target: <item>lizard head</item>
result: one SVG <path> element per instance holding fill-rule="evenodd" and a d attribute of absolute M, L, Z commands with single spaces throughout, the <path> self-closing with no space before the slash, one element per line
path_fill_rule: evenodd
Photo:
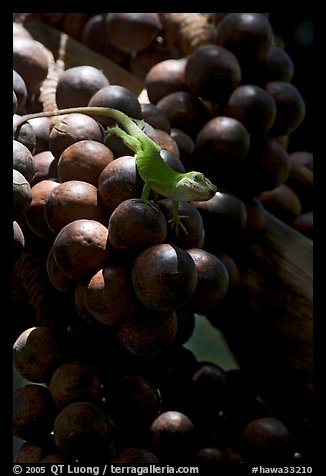
<path fill-rule="evenodd" d="M 191 171 L 183 174 L 178 183 L 177 187 L 180 191 L 180 196 L 183 196 L 180 200 L 185 201 L 206 201 L 210 199 L 216 194 L 217 188 L 203 173 L 195 171 Z"/>

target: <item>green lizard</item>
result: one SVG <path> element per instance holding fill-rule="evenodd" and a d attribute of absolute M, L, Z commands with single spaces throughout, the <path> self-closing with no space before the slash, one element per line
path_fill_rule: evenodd
<path fill-rule="evenodd" d="M 116 125 L 107 129 L 107 133 L 119 136 L 122 140 L 135 154 L 136 167 L 144 183 L 141 199 L 146 203 L 150 204 L 155 208 L 156 206 L 149 199 L 150 190 L 155 191 L 161 195 L 172 200 L 172 226 L 178 235 L 179 227 L 184 228 L 180 220 L 179 211 L 179 202 L 184 201 L 188 202 L 193 201 L 206 201 L 213 197 L 218 188 L 207 179 L 202 173 L 195 171 L 180 173 L 171 168 L 160 156 L 160 146 L 146 134 L 142 129 L 142 121 L 130 118 L 130 117 L 117 109 L 102 107 L 80 107 L 30 114 L 21 117 L 16 126 L 16 130 L 25 122 L 36 117 L 55 116 L 71 113 L 82 113 L 90 115 L 100 115 L 110 117 L 119 123 L 125 130 Z"/>

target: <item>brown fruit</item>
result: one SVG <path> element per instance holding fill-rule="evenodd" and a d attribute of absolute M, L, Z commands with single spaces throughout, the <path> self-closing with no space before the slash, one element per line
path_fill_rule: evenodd
<path fill-rule="evenodd" d="M 17 128 L 16 125 L 22 116 L 15 113 L 13 116 L 13 138 L 20 143 L 26 146 L 32 155 L 35 153 L 36 147 L 36 136 L 30 124 L 26 122 Z"/>
<path fill-rule="evenodd" d="M 243 162 L 249 151 L 250 145 L 250 136 L 247 130 L 241 122 L 234 118 L 223 116 L 219 116 L 213 118 L 206 123 L 197 135 L 196 142 L 196 157 L 198 161 L 197 169 L 199 168 L 218 186 L 227 190 L 231 190 Z"/>
<path fill-rule="evenodd" d="M 100 401 L 101 388 L 101 384 L 99 376 L 95 370 L 87 364 L 79 361 L 73 361 L 64 363 L 56 369 L 52 375 L 48 386 L 52 397 L 57 406 L 62 408 L 75 401 L 92 401 L 95 403 Z"/>
<path fill-rule="evenodd" d="M 159 311 L 170 311 L 187 303 L 193 294 L 195 290 L 197 282 L 197 273 L 195 265 L 190 255 L 184 250 L 178 247 L 168 244 L 159 244 L 146 249 L 137 257 L 132 270 L 132 278 L 134 288 L 138 297 L 145 305 L 151 309 Z"/>
<path fill-rule="evenodd" d="M 17 261 L 17 260 L 21 255 L 25 247 L 25 238 L 22 230 L 18 223 L 15 221 L 13 221 L 13 262 Z"/>
<path fill-rule="evenodd" d="M 195 312 L 205 315 L 213 314 L 217 312 L 219 305 L 223 299 L 228 289 L 229 281 L 229 275 L 227 269 L 221 260 L 211 253 L 203 249 L 196 248 L 192 248 L 187 250 L 194 261 L 197 270 L 198 278 L 196 289 L 194 294 L 191 299 L 191 303 Z"/>
<path fill-rule="evenodd" d="M 13 394 L 13 434 L 18 438 L 32 442 L 39 443 L 49 436 L 52 430 L 56 409 L 48 388 L 35 384 L 28 384 L 15 390 Z"/>
<path fill-rule="evenodd" d="M 151 436 L 155 451 L 160 457 L 160 461 L 167 459 L 167 461 L 185 461 L 186 456 L 193 452 L 195 441 L 195 431 L 193 423 L 187 415 L 178 411 L 165 411 L 158 416 L 153 422 L 151 428 Z"/>
<path fill-rule="evenodd" d="M 205 248 L 216 249 L 217 244 L 229 247 L 239 239 L 240 234 L 245 228 L 247 221 L 247 212 L 244 202 L 238 197 L 229 193 L 217 192 L 212 199 L 205 202 L 191 202 L 198 210 L 202 216 L 205 232 Z"/>
<path fill-rule="evenodd" d="M 22 217 L 22 216 L 26 211 L 29 207 L 32 201 L 32 193 L 31 188 L 29 183 L 23 175 L 17 170 L 13 169 L 13 220 L 17 220 Z"/>
<path fill-rule="evenodd" d="M 55 180 L 57 177 L 57 161 L 49 150 L 48 150 L 37 153 L 33 156 L 33 160 L 35 169 L 35 174 L 31 182 L 32 187 L 41 181 L 50 179 Z"/>
<path fill-rule="evenodd" d="M 289 430 L 283 422 L 276 418 L 259 418 L 250 422 L 245 428 L 242 434 L 242 451 L 246 462 L 283 462 L 287 461 L 290 453 L 290 447 L 291 439 Z"/>
<path fill-rule="evenodd" d="M 53 244 L 54 257 L 58 265 L 67 276 L 77 281 L 89 277 L 104 266 L 109 257 L 108 231 L 106 227 L 100 223 L 94 220 L 84 219 L 79 219 L 68 224 L 60 230 Z"/>
<path fill-rule="evenodd" d="M 168 348 L 173 342 L 177 333 L 177 317 L 175 311 L 169 311 L 165 312 L 153 311 L 144 309 L 141 314 L 132 320 L 121 325 L 118 329 L 118 334 L 120 341 L 125 348 L 133 354 L 140 356 L 149 356 L 157 354 Z"/>
<path fill-rule="evenodd" d="M 195 138 L 199 131 L 206 123 L 210 117 L 208 110 L 199 97 L 195 94 L 185 91 L 176 91 L 161 98 L 157 103 L 157 107 L 163 111 L 172 127 L 180 129 L 191 136 L 190 137 Z"/>
<path fill-rule="evenodd" d="M 108 218 L 100 197 L 98 193 L 97 187 L 87 182 L 76 180 L 70 180 L 60 184 L 52 189 L 45 203 L 45 216 L 47 224 L 54 233 L 58 233 L 65 225 L 79 219 L 86 219 L 98 221 L 99 223 L 106 224 Z"/>
<path fill-rule="evenodd" d="M 249 133 L 257 135 L 266 133 L 273 125 L 277 114 L 276 104 L 272 96 L 266 91 L 264 89 L 254 85 L 241 85 L 232 92 L 224 111 L 226 116 L 232 117 L 240 121 L 245 127 Z"/>
<path fill-rule="evenodd" d="M 78 180 L 87 182 L 97 187 L 99 175 L 102 171 L 114 158 L 113 154 L 110 149 L 100 142 L 86 139 L 75 143 L 66 148 L 61 155 L 58 162 L 57 169 L 58 177 L 61 182 L 65 182 L 71 180 Z"/>
<path fill-rule="evenodd" d="M 80 462 L 85 461 L 104 461 L 104 458 L 108 458 L 112 450 L 111 426 L 107 416 L 104 412 L 98 405 L 91 402 L 74 402 L 64 407 L 55 419 L 53 428 L 56 445 L 65 456 L 76 459 Z"/>
<path fill-rule="evenodd" d="M 50 132 L 49 141 L 49 148 L 55 158 L 59 159 L 64 150 L 73 143 L 83 140 L 94 140 L 99 142 L 103 142 L 103 130 L 99 123 L 94 119 L 84 114 L 78 114 L 72 113 L 61 117 L 61 119 L 57 121 Z"/>
<path fill-rule="evenodd" d="M 179 202 L 179 214 L 181 218 L 181 222 L 184 228 L 180 228 L 177 235 L 174 228 L 169 230 L 167 242 L 175 245 L 181 248 L 185 249 L 193 247 L 203 247 L 205 235 L 202 218 L 198 210 L 189 202 Z M 173 204 L 171 199 L 162 199 L 157 203 L 165 215 L 168 222 L 172 219 L 172 210 Z"/>
<path fill-rule="evenodd" d="M 113 161 L 104 168 L 99 177 L 98 184 L 98 190 L 104 204 L 110 213 L 113 213 L 117 206 L 125 200 L 140 197 L 143 189 L 143 182 L 136 170 L 135 160 L 134 156 L 122 156 Z"/>
<path fill-rule="evenodd" d="M 273 126 L 269 132 L 272 136 L 279 136 L 292 133 L 300 126 L 304 119 L 306 112 L 306 106 L 301 94 L 297 88 L 291 83 L 283 81 L 273 81 L 266 84 L 265 87 L 266 91 L 274 98 L 277 110 L 276 117 Z"/>
<path fill-rule="evenodd" d="M 16 454 L 15 462 L 18 463 L 34 463 L 32 464 L 38 463 L 45 457 L 56 450 L 54 439 L 52 433 L 49 437 L 45 438 L 39 443 L 33 443 L 26 441 L 20 446 Z"/>
<path fill-rule="evenodd" d="M 114 326 L 121 325 L 136 316 L 140 310 L 140 304 L 135 294 L 132 284 L 131 275 L 129 270 L 120 266 L 111 265 L 104 268 L 95 273 L 88 283 L 85 293 L 85 304 L 87 309 L 93 318 L 103 324 Z"/>
<path fill-rule="evenodd" d="M 72 290 L 74 286 L 74 281 L 66 276 L 58 265 L 54 257 L 53 249 L 51 246 L 46 262 L 46 268 L 48 277 L 50 282 L 54 288 L 61 292 L 67 292 Z"/>
<path fill-rule="evenodd" d="M 145 249 L 156 244 L 162 243 L 166 241 L 167 233 L 167 223 L 163 214 L 159 209 L 155 211 L 150 204 L 146 204 L 140 199 L 130 199 L 124 201 L 115 208 L 110 217 L 108 227 L 109 239 L 113 249 L 119 252 L 134 254 L 138 254 Z"/>
<path fill-rule="evenodd" d="M 34 185 L 31 190 L 32 194 L 32 200 L 30 205 L 28 209 L 26 210 L 25 215 L 26 222 L 31 231 L 38 236 L 42 238 L 53 238 L 54 234 L 53 230 L 48 226 L 45 216 L 45 209 L 46 203 L 52 191 L 55 187 L 59 186 L 59 183 L 52 180 L 42 180 Z"/>
<path fill-rule="evenodd" d="M 258 13 L 229 13 L 219 22 L 216 37 L 216 43 L 226 48 L 242 60 L 262 60 L 266 55 L 273 38 L 273 31 L 269 19 L 262 14 Z"/>
<path fill-rule="evenodd" d="M 28 93 L 25 81 L 22 77 L 17 71 L 13 70 L 13 90 L 15 94 L 17 103 L 16 110 L 15 108 L 14 113 L 20 114 L 24 114 L 26 101 L 27 101 Z"/>
<path fill-rule="evenodd" d="M 123 52 L 122 50 L 113 45 L 111 41 L 108 33 L 106 29 L 105 18 L 105 14 L 99 14 L 93 15 L 88 20 L 84 26 L 82 33 L 82 43 L 91 49 L 112 60 L 114 63 L 121 64 L 128 58 L 128 53 Z"/>
<path fill-rule="evenodd" d="M 30 119 L 29 122 L 34 132 L 36 139 L 36 144 L 35 148 L 34 155 L 44 151 L 48 151 L 49 147 L 49 137 L 52 125 L 51 119 L 47 117 L 41 117 L 39 118 Z"/>
<path fill-rule="evenodd" d="M 226 102 L 229 96 L 234 89 L 240 85 L 241 77 L 241 69 L 238 60 L 231 51 L 219 45 L 213 44 L 209 44 L 200 47 L 189 56 L 187 61 L 185 73 L 185 81 L 187 86 L 191 92 L 202 99 L 214 102 Z"/>
<path fill-rule="evenodd" d="M 141 108 L 143 120 L 150 125 L 155 129 L 159 129 L 164 131 L 170 134 L 171 126 L 166 116 L 163 111 L 158 108 L 155 104 L 149 103 L 141 103 Z"/>
<path fill-rule="evenodd" d="M 35 174 L 35 168 L 33 160 L 33 156 L 29 149 L 23 144 L 17 140 L 13 140 L 13 168 L 21 173 L 26 179 L 30 184 Z"/>
<path fill-rule="evenodd" d="M 141 374 L 135 373 L 124 375 L 119 375 L 111 380 L 105 394 L 106 404 L 110 417 L 116 425 L 125 429 L 132 430 L 136 425 L 141 432 L 146 431 L 153 420 L 160 412 L 161 408 L 161 397 L 158 388 L 148 378 Z"/>
<path fill-rule="evenodd" d="M 118 48 L 128 53 L 141 51 L 147 48 L 158 34 L 161 28 L 161 25 L 158 13 L 108 13 L 105 19 L 107 31 L 112 43 Z"/>
<path fill-rule="evenodd" d="M 187 91 L 188 89 L 185 82 L 185 71 L 187 60 L 183 57 L 178 59 L 168 59 L 160 62 L 152 66 L 145 77 L 145 85 L 150 102 L 155 104 L 166 95 L 178 91 Z"/>
<path fill-rule="evenodd" d="M 261 193 L 258 197 L 261 202 L 264 206 L 266 210 L 273 214 L 286 223 L 292 224 L 296 217 L 301 214 L 302 208 L 300 200 L 297 194 L 287 185 L 283 183 L 277 187 L 271 190 Z"/>
<path fill-rule="evenodd" d="M 177 51 L 174 47 L 175 46 L 163 41 L 165 40 L 161 36 L 157 36 L 146 49 L 138 52 L 132 52 L 128 63 L 130 71 L 137 76 L 143 79 L 145 79 L 148 72 L 151 68 L 158 63 L 178 56 Z"/>
<path fill-rule="evenodd" d="M 137 119 L 141 119 L 142 116 L 140 103 L 136 95 L 127 87 L 119 85 L 109 85 L 98 90 L 90 99 L 88 105 L 94 107 L 108 107 L 122 111 L 124 113 L 130 117 Z M 105 127 L 112 125 L 115 121 L 111 118 L 97 115 L 93 115 L 96 120 Z"/>
<path fill-rule="evenodd" d="M 63 20 L 62 30 L 70 37 L 75 39 L 81 41 L 83 29 L 86 23 L 90 17 L 92 13 L 65 13 Z"/>
<path fill-rule="evenodd" d="M 63 351 L 57 336 L 53 329 L 43 326 L 39 326 L 26 329 L 20 334 L 13 345 L 13 362 L 16 369 L 23 378 L 32 382 L 46 382 L 49 376 L 56 366 L 60 363 L 63 358 Z"/>
<path fill-rule="evenodd" d="M 110 86 L 110 82 L 101 70 L 89 65 L 82 65 L 69 68 L 64 71 L 59 78 L 56 89 L 56 102 L 59 110 L 60 109 L 72 107 L 87 106 L 90 99 L 97 91 L 106 86 Z"/>
<path fill-rule="evenodd" d="M 258 69 L 259 78 L 263 84 L 273 81 L 285 81 L 289 82 L 292 80 L 294 73 L 294 67 L 293 62 L 291 58 L 284 48 L 279 47 L 271 44 L 268 51 L 266 55 L 259 64 Z"/>
<path fill-rule="evenodd" d="M 14 36 L 13 41 L 13 69 L 17 71 L 17 73 L 21 75 L 26 84 L 29 94 L 36 92 L 40 87 L 47 76 L 48 70 L 48 56 L 45 48 L 43 44 L 31 38 L 20 36 Z"/>

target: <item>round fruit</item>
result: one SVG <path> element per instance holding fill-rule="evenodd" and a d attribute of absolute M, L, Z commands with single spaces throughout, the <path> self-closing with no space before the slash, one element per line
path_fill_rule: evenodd
<path fill-rule="evenodd" d="M 145 250 L 137 257 L 132 270 L 132 278 L 134 288 L 139 299 L 148 307 L 154 310 L 161 311 L 170 311 L 187 303 L 194 293 L 197 283 L 197 272 L 194 261 L 186 251 L 178 247 L 166 243 L 155 245 Z"/>

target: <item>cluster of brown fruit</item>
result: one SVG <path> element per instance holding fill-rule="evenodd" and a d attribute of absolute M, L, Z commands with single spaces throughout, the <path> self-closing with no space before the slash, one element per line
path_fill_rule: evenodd
<path fill-rule="evenodd" d="M 143 183 L 138 175 L 132 152 L 117 137 L 105 135 L 108 119 L 76 113 L 50 118 L 36 118 L 16 129 L 15 124 L 21 115 L 37 110 L 40 92 L 48 75 L 49 56 L 45 46 L 34 40 L 22 24 L 14 24 L 14 149 L 14 254 L 15 284 L 13 356 L 16 371 L 30 383 L 14 390 L 14 435 L 24 441 L 16 456 L 16 462 L 84 462 L 196 464 L 213 469 L 226 462 L 308 462 L 311 455 L 311 426 L 290 416 L 287 422 L 271 411 L 260 395 L 259 383 L 242 369 L 226 371 L 212 362 L 200 361 L 184 346 L 194 331 L 195 313 L 216 321 L 223 301 L 230 300 L 242 280 L 231 250 L 240 241 L 249 240 L 263 228 L 265 208 L 312 239 L 312 154 L 305 152 L 287 153 L 288 136 L 300 126 L 305 116 L 305 104 L 299 91 L 291 83 L 293 64 L 285 51 L 273 44 L 273 30 L 267 14 L 251 13 L 212 14 L 211 20 L 217 29 L 201 27 L 209 36 L 188 53 L 162 33 L 168 31 L 167 14 L 56 14 L 46 14 L 57 17 L 58 25 L 74 26 L 74 15 L 85 25 L 74 37 L 88 39 L 123 53 L 133 61 L 154 42 L 164 57 L 147 64 L 144 79 L 149 101 L 143 104 L 129 88 L 114 84 L 99 70 L 87 64 L 67 69 L 59 75 L 55 89 L 56 107 L 101 106 L 117 108 L 134 118 L 145 120 L 145 132 L 162 146 L 162 158 L 178 171 L 202 170 L 221 190 L 209 201 L 180 204 L 184 227 L 177 236 L 169 226 L 173 203 L 164 197 L 152 194 L 159 207 L 158 211 L 140 201 Z M 95 27 L 110 32 L 112 46 L 94 33 Z"/>

